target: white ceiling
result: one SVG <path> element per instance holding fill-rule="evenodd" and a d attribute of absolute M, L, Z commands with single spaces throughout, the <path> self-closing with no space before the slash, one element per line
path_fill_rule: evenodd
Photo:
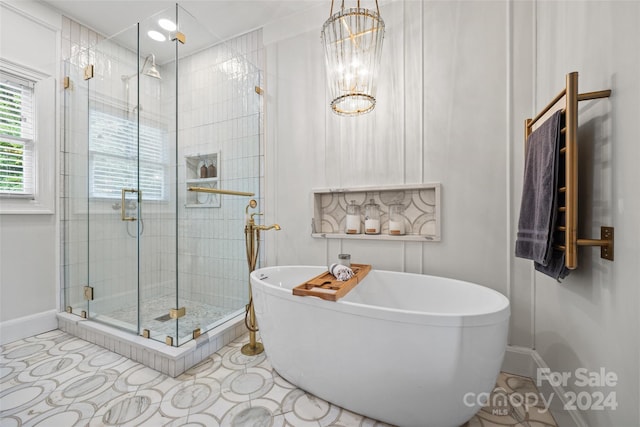
<path fill-rule="evenodd" d="M 184 0 L 177 3 L 192 15 L 218 39 L 224 40 L 260 27 L 292 14 L 324 3 L 330 8 L 330 0 Z M 93 29 L 106 36 L 111 36 L 161 11 L 175 6 L 176 1 L 158 0 L 39 0 L 61 11 L 67 16 Z"/>

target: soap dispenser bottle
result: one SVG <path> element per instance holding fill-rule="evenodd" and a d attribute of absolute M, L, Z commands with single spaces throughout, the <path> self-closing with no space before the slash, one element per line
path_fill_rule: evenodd
<path fill-rule="evenodd" d="M 210 161 L 210 163 L 208 167 L 207 174 L 209 178 L 213 178 L 217 177 L 217 169 L 213 161 Z"/>
<path fill-rule="evenodd" d="M 375 203 L 373 199 L 370 199 L 370 203 L 365 205 L 365 234 L 380 234 L 380 216 L 379 205 Z"/>

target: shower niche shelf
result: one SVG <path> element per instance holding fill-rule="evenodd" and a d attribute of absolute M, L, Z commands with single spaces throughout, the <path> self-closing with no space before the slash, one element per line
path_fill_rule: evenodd
<path fill-rule="evenodd" d="M 312 220 L 312 238 L 404 241 L 436 242 L 441 240 L 440 225 L 440 183 L 430 183 L 428 184 L 409 184 L 390 186 L 314 189 L 313 194 L 314 216 Z M 364 227 L 364 207 L 372 198 L 380 207 L 380 234 L 345 234 L 346 216 L 346 208 L 350 201 L 354 200 L 361 208 L 361 232 Z M 389 235 L 389 207 L 393 204 L 401 204 L 404 210 L 405 235 Z"/>
<path fill-rule="evenodd" d="M 186 199 L 185 208 L 218 208 L 221 204 L 221 199 L 219 194 L 188 191 L 189 187 L 219 188 L 218 186 L 220 179 L 220 151 L 215 153 L 197 154 L 185 156 L 185 168 L 186 176 L 185 183 Z"/>

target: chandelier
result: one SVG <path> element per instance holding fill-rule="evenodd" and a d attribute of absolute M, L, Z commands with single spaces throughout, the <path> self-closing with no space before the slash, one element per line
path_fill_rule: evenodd
<path fill-rule="evenodd" d="M 376 75 L 380 61 L 385 27 L 383 20 L 381 19 L 377 0 L 375 0 L 376 10 L 374 11 L 360 7 L 360 0 L 357 1 L 357 7 L 345 9 L 343 0 L 340 11 L 333 13 L 334 0 L 332 0 L 329 19 L 323 24 L 321 35 L 322 43 L 324 47 L 329 91 L 332 100 L 330 104 L 332 110 L 337 114 L 347 116 L 353 116 L 370 112 L 375 107 L 376 99 Z"/>

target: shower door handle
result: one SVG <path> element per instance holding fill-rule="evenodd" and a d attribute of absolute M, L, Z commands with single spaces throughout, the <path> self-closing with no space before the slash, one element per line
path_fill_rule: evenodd
<path fill-rule="evenodd" d="M 134 189 L 130 189 L 122 188 L 121 193 L 121 220 L 124 221 L 135 221 L 138 219 L 135 217 L 128 217 L 126 216 L 125 207 L 125 197 L 126 193 L 139 193 L 138 190 Z"/>

